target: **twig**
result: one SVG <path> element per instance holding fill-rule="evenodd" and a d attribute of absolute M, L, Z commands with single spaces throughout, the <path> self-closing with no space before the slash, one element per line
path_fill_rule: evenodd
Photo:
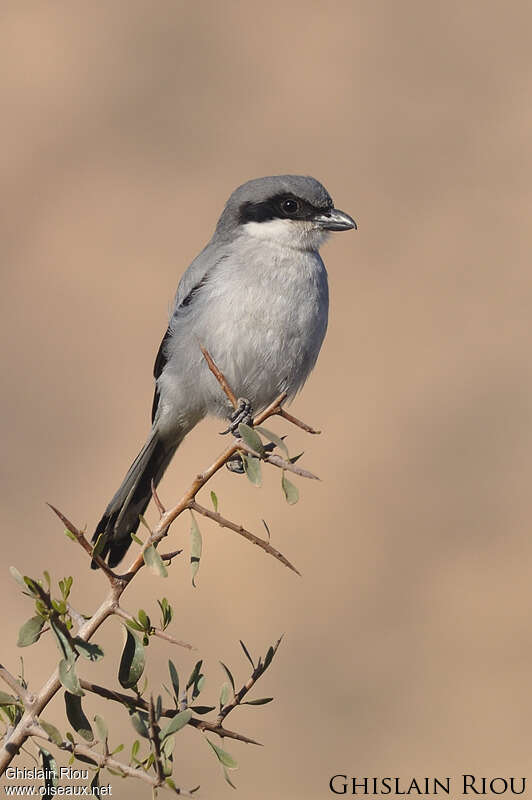
<path fill-rule="evenodd" d="M 151 481 L 151 489 L 152 497 L 159 512 L 160 516 L 161 516 L 165 513 L 165 509 L 158 495 L 153 478 Z"/>
<path fill-rule="evenodd" d="M 292 472 L 302 477 L 315 480 L 320 480 L 318 477 L 309 471 L 299 467 L 292 463 L 275 454 L 267 454 L 261 455 L 246 443 L 246 442 L 241 441 L 239 449 L 243 450 L 253 456 L 284 470 Z"/>
<path fill-rule="evenodd" d="M 171 509 L 163 513 L 152 534 L 125 574 L 121 575 L 115 573 L 99 555 L 94 555 L 92 547 L 82 532 L 54 507 L 50 506 L 59 518 L 91 558 L 95 560 L 109 580 L 110 586 L 109 592 L 90 619 L 83 624 L 78 632 L 79 638 L 88 642 L 105 620 L 115 612 L 119 599 L 133 578 L 144 564 L 143 551 L 152 544 L 157 544 L 167 533 L 172 522 L 189 507 L 199 491 L 224 465 L 242 446 L 242 441 L 234 440 L 214 462 L 203 472 L 197 475 L 179 502 Z M 56 668 L 35 696 L 31 705 L 5 739 L 0 751 L 0 776 L 32 733 L 35 719 L 48 704 L 61 686 Z M 112 762 L 116 768 L 153 784 L 153 778 L 145 773 L 123 766 L 107 756 L 101 756 L 83 745 L 76 746 L 78 752 L 82 752 L 94 758 L 103 766 Z M 192 718 L 189 724 L 202 730 L 209 730 L 219 735 L 251 742 L 254 741 L 224 729 L 220 724 L 214 725 Z M 255 417 L 253 424 L 259 425 L 268 418 L 279 413 L 287 395 L 284 391 L 267 408 Z M 224 717 L 233 707 L 223 710 Z"/>
<path fill-rule="evenodd" d="M 191 501 L 189 505 L 190 509 L 216 522 L 222 527 L 232 530 L 253 543 L 278 560 L 290 569 L 299 575 L 301 574 L 280 552 L 270 545 L 268 541 L 264 540 L 237 524 L 221 516 L 218 512 L 214 512 L 200 505 L 195 501 Z"/>
<path fill-rule="evenodd" d="M 219 382 L 222 389 L 235 409 L 238 407 L 238 401 L 235 395 L 222 372 L 217 366 L 209 352 L 204 346 L 200 344 L 200 348 L 209 368 Z"/>
<path fill-rule="evenodd" d="M 83 532 L 70 522 L 66 516 L 50 503 L 47 504 L 63 523 L 69 532 L 73 534 L 77 541 L 98 565 L 106 575 L 111 582 L 117 577 L 111 568 L 107 564 L 101 556 L 93 554 L 93 547 L 83 534 Z"/>
<path fill-rule="evenodd" d="M 226 716 L 238 705 L 240 704 L 245 696 L 255 684 L 260 677 L 264 674 L 265 668 L 259 659 L 259 662 L 248 680 L 234 696 L 232 700 L 222 708 L 217 718 L 217 723 L 221 724 Z M 276 652 L 282 639 L 281 636 L 273 648 L 272 659 Z"/>
<path fill-rule="evenodd" d="M 149 724 L 148 728 L 150 741 L 152 745 L 152 749 L 154 757 L 154 762 L 159 782 L 161 784 L 164 780 L 164 771 L 161 756 L 160 741 L 159 732 L 160 734 L 160 729 L 156 722 L 154 705 L 153 700 L 153 695 L 150 695 L 150 699 L 148 707 L 148 712 Z"/>
<path fill-rule="evenodd" d="M 0 664 L 0 676 L 3 680 L 15 693 L 25 706 L 30 706 L 34 701 L 34 695 L 22 686 L 19 682 L 4 666 Z"/>
<path fill-rule="evenodd" d="M 129 708 L 133 708 L 148 711 L 148 703 L 140 697 L 111 690 L 80 678 L 80 684 L 83 689 L 91 692 L 112 701 L 117 702 Z M 261 743 L 244 735 L 225 728 L 219 724 L 210 722 L 193 717 L 187 723 L 201 731 L 207 731 L 216 734 L 221 737 L 229 738 L 262 747 Z M 174 708 L 163 708 L 161 712 L 161 716 L 167 718 L 172 718 L 179 712 Z"/>
<path fill-rule="evenodd" d="M 153 626 L 151 626 L 149 633 L 176 645 L 183 647 L 190 650 L 196 650 L 197 648 L 186 642 L 176 639 L 161 629 Z M 122 607 L 118 606 L 113 613 L 118 616 L 129 621 L 135 621 L 133 616 L 124 610 Z"/>
<path fill-rule="evenodd" d="M 92 761 L 100 768 L 107 767 L 119 771 L 125 776 L 137 778 L 154 787 L 167 788 L 171 788 L 165 785 L 164 780 L 152 776 L 141 768 L 136 768 L 115 759 L 109 755 L 100 753 L 88 746 L 81 744 L 64 741 L 61 746 L 57 745 L 59 749 L 80 755 Z M 34 722 L 28 728 L 28 735 L 44 739 L 49 742 L 55 744 L 48 736 L 44 730 L 39 724 Z M 180 795 L 189 798 L 194 798 L 193 794 L 180 790 Z"/>
<path fill-rule="evenodd" d="M 277 413 L 277 415 L 285 419 L 294 425 L 300 428 L 308 433 L 316 435 L 321 433 L 321 431 L 313 428 L 287 412 L 283 407 Z"/>
<path fill-rule="evenodd" d="M 176 550 L 165 554 L 161 554 L 161 560 L 171 562 L 173 558 L 174 558 L 178 555 L 180 555 L 183 551 L 182 547 L 181 549 Z"/>

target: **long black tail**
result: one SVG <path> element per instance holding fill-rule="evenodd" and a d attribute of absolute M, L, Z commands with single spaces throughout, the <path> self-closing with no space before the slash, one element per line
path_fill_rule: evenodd
<path fill-rule="evenodd" d="M 174 439 L 170 442 L 161 440 L 154 428 L 146 443 L 132 464 L 119 488 L 108 505 L 105 512 L 96 529 L 92 541 L 96 541 L 100 534 L 105 534 L 106 540 L 101 553 L 102 557 L 106 558 L 110 567 L 114 567 L 121 561 L 132 542 L 131 535 L 137 530 L 139 523 L 139 515 L 143 514 L 152 496 L 151 481 L 157 486 L 183 437 Z M 91 568 L 97 568 L 96 562 L 92 561 Z"/>

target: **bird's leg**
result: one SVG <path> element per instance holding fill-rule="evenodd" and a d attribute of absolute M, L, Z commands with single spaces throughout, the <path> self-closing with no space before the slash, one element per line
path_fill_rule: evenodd
<path fill-rule="evenodd" d="M 253 418 L 253 414 L 250 402 L 244 398 L 239 398 L 237 406 L 229 418 L 230 422 L 229 427 L 220 434 L 224 435 L 231 433 L 237 438 L 241 438 L 238 429 L 239 424 L 243 423 L 247 425 L 252 425 Z"/>
<path fill-rule="evenodd" d="M 240 423 L 244 423 L 248 425 L 252 424 L 253 416 L 251 405 L 245 398 L 239 398 L 235 409 L 230 416 L 230 426 L 220 434 L 225 435 L 231 433 L 237 438 L 241 438 L 238 428 Z M 238 474 L 243 474 L 245 470 L 243 459 L 239 454 L 236 454 L 226 462 L 226 467 L 231 471 Z"/>

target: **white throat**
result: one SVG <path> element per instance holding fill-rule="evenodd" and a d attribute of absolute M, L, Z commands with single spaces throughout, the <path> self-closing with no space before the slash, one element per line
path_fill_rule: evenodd
<path fill-rule="evenodd" d="M 275 219 L 262 222 L 248 222 L 243 225 L 245 235 L 258 240 L 267 241 L 280 247 L 317 252 L 328 236 L 327 231 L 311 222 L 306 221 L 283 219 Z"/>

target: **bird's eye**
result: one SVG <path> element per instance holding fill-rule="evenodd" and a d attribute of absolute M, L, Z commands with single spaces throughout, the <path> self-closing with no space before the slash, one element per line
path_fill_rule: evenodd
<path fill-rule="evenodd" d="M 288 199 L 283 200 L 281 204 L 281 208 L 283 212 L 289 215 L 295 214 L 299 209 L 299 203 L 296 199 L 290 198 L 286 198 Z"/>

